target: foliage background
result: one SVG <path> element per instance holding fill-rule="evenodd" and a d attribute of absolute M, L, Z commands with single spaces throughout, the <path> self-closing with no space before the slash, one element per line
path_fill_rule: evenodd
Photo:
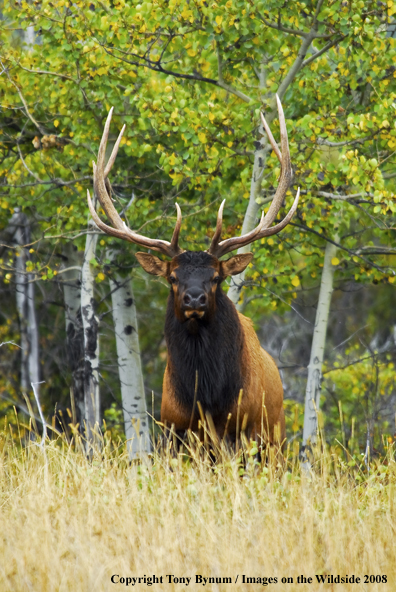
<path fill-rule="evenodd" d="M 86 188 L 91 186 L 92 166 L 108 109 L 114 105 L 113 140 L 124 122 L 127 128 L 112 177 L 121 210 L 135 198 L 125 215 L 131 226 L 153 236 L 169 237 L 174 223 L 174 204 L 177 199 L 183 210 L 183 244 L 193 249 L 205 248 L 213 230 L 216 208 L 226 195 L 225 234 L 239 233 L 249 199 L 251 175 L 258 134 L 259 111 L 263 109 L 277 138 L 278 124 L 273 111 L 274 92 L 280 93 L 285 111 L 295 177 L 287 200 L 289 205 L 298 185 L 303 190 L 298 212 L 289 228 L 253 247 L 255 254 L 243 294 L 243 310 L 254 319 L 262 342 L 282 367 L 290 436 L 300 436 L 305 382 L 324 248 L 328 239 L 337 242 L 336 283 L 327 341 L 323 405 L 325 433 L 358 451 L 365 443 L 367 419 L 375 419 L 377 448 L 384 447 L 394 431 L 395 364 L 394 274 L 395 154 L 396 50 L 392 24 L 396 6 L 393 1 L 241 2 L 234 0 L 215 2 L 127 2 L 39 1 L 5 3 L 1 9 L 0 230 L 5 230 L 16 207 L 22 209 L 30 218 L 33 230 L 30 269 L 36 278 L 45 412 L 50 417 L 56 404 L 65 410 L 69 405 L 69 371 L 66 364 L 61 265 L 63 244 L 71 239 L 83 251 L 87 221 Z M 118 266 L 123 274 L 133 273 L 146 384 L 158 408 L 165 357 L 162 327 L 167 288 L 160 282 L 144 276 L 136 266 L 133 246 L 118 245 Z M 120 423 L 119 398 L 109 292 L 106 249 L 112 241 L 103 237 L 96 257 L 97 309 L 101 318 L 102 402 L 110 428 Z M 0 341 L 18 341 L 12 249 L 0 251 Z M 19 348 L 7 345 L 0 348 L 0 411 L 11 416 L 13 404 L 24 406 L 19 389 Z M 256 201 L 267 208 L 280 172 L 275 154 L 267 151 L 266 166 Z M 28 27 L 34 27 L 35 45 L 26 45 Z M 303 47 L 312 31 L 316 34 L 301 61 Z"/>

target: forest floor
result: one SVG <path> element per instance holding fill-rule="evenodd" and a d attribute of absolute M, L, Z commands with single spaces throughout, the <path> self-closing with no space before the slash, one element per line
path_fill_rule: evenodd
<path fill-rule="evenodd" d="M 118 448 L 106 439 L 100 454 L 89 460 L 77 446 L 68 445 L 65 440 L 49 441 L 43 448 L 34 443 L 23 446 L 8 431 L 0 433 L 0 591 L 71 591 L 148 590 L 254 590 L 266 586 L 272 590 L 396 591 L 396 547 L 395 543 L 396 463 L 389 458 L 372 463 L 369 471 L 352 465 L 327 448 L 318 455 L 309 474 L 304 473 L 297 458 L 291 458 L 285 469 L 260 466 L 251 447 L 249 460 L 242 465 L 238 457 L 224 453 L 216 465 L 196 453 L 189 459 L 181 453 L 176 459 L 162 453 L 139 465 L 130 465 L 124 445 Z M 334 583 L 320 583 L 321 577 L 330 575 Z M 337 584 L 336 576 L 347 577 L 347 584 Z M 351 575 L 360 582 L 350 582 Z"/>

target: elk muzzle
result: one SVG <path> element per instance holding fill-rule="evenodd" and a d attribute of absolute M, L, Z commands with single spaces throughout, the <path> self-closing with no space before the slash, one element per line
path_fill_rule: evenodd
<path fill-rule="evenodd" d="M 202 318 L 207 310 L 208 306 L 208 296 L 202 288 L 196 287 L 191 287 L 186 290 L 182 298 L 182 305 L 181 307 L 184 314 L 185 318 L 189 319 L 194 318 Z"/>

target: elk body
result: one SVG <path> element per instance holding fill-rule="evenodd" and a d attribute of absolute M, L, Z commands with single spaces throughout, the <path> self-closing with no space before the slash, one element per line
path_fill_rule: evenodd
<path fill-rule="evenodd" d="M 241 273 L 252 260 L 252 253 L 237 254 L 226 260 L 220 260 L 225 254 L 263 238 L 277 233 L 288 224 L 298 205 L 299 191 L 289 212 L 281 222 L 272 226 L 283 201 L 292 176 L 286 128 L 282 107 L 277 97 L 281 136 L 281 151 L 277 145 L 263 117 L 263 123 L 272 146 L 281 164 L 281 174 L 275 196 L 266 215 L 262 214 L 258 227 L 246 234 L 221 241 L 222 220 L 224 200 L 219 208 L 215 233 L 208 251 L 195 252 L 182 250 L 178 244 L 181 222 L 181 212 L 177 203 L 177 220 L 171 242 L 145 237 L 127 228 L 112 203 L 110 182 L 107 177 L 113 165 L 125 126 L 123 127 L 106 166 L 105 153 L 112 112 L 108 116 L 99 150 L 97 166 L 94 162 L 94 186 L 95 194 L 113 226 L 103 223 L 97 215 L 88 191 L 88 202 L 92 217 L 99 228 L 108 234 L 156 251 L 170 258 L 166 261 L 147 253 L 137 253 L 136 257 L 146 272 L 166 278 L 170 286 L 165 325 L 165 335 L 168 351 L 168 359 L 164 377 L 161 411 L 161 421 L 177 431 L 197 430 L 200 413 L 207 417 L 221 439 L 226 434 L 234 439 L 240 427 L 248 434 L 273 443 L 275 439 L 285 440 L 282 382 L 274 360 L 261 346 L 250 320 L 238 312 L 220 285 L 229 276 Z"/>

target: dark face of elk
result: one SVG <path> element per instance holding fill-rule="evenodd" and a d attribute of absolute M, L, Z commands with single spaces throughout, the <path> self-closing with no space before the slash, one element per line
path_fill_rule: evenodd
<path fill-rule="evenodd" d="M 167 278 L 171 286 L 174 298 L 175 310 L 175 314 L 180 322 L 209 318 L 214 315 L 216 304 L 216 292 L 223 278 L 221 274 L 221 266 L 219 260 L 205 252 L 186 252 L 173 259 L 170 266 L 171 270 Z"/>
<path fill-rule="evenodd" d="M 176 318 L 182 323 L 189 321 L 210 320 L 216 312 L 216 293 L 220 288 L 220 284 L 227 276 L 237 274 L 246 268 L 252 257 L 251 253 L 236 255 L 225 261 L 221 261 L 206 252 L 195 252 L 187 251 L 175 257 L 170 262 L 162 261 L 153 255 L 144 253 L 137 253 L 136 256 L 145 271 L 154 275 L 159 275 L 166 278 L 170 285 L 174 299 L 174 310 Z"/>

